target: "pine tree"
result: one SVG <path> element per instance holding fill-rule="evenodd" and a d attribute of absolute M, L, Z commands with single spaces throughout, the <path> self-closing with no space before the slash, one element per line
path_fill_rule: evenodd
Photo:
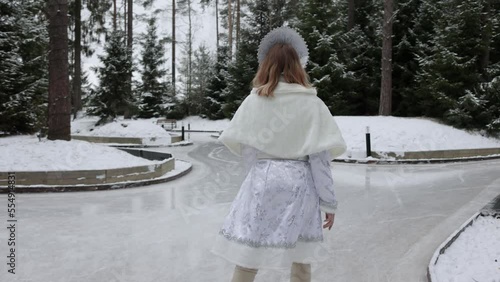
<path fill-rule="evenodd" d="M 190 108 L 193 110 L 193 114 L 199 114 L 203 112 L 203 102 L 205 98 L 208 94 L 208 88 L 210 84 L 210 81 L 214 74 L 214 62 L 212 58 L 212 55 L 208 49 L 205 45 L 200 45 L 198 49 L 194 53 L 193 67 L 192 76 L 192 90 L 190 103 L 192 104 Z"/>
<path fill-rule="evenodd" d="M 416 74 L 419 70 L 419 66 L 416 55 L 419 51 L 417 40 L 426 41 L 427 34 L 433 30 L 426 29 L 425 22 L 429 20 L 432 16 L 429 10 L 421 14 L 427 16 L 419 21 L 418 17 L 424 1 L 420 0 L 407 0 L 403 1 L 399 1 L 397 10 L 395 12 L 393 31 L 393 100 L 393 114 L 399 116 L 412 116 L 419 115 L 415 106 L 415 90 L 418 86 L 414 78 Z"/>
<path fill-rule="evenodd" d="M 169 99 L 171 89 L 168 82 L 164 80 L 168 72 L 163 67 L 166 61 L 164 58 L 165 55 L 164 44 L 158 39 L 156 21 L 157 18 L 153 17 L 148 20 L 148 25 L 147 32 L 143 36 L 141 43 L 142 49 L 140 62 L 142 67 L 141 76 L 142 81 L 137 90 L 140 97 L 139 116 L 144 118 L 157 117 L 165 115 L 164 105 Z"/>
<path fill-rule="evenodd" d="M 104 51 L 104 55 L 98 56 L 103 66 L 95 68 L 100 83 L 96 90 L 92 91 L 91 106 L 88 110 L 90 114 L 101 116 L 99 123 L 105 122 L 110 118 L 114 118 L 120 115 L 127 115 L 133 110 L 134 100 L 131 92 L 129 92 L 130 86 L 128 85 L 129 81 L 123 78 L 129 77 L 133 69 L 131 59 L 131 55 L 126 45 L 126 36 L 122 30 L 116 30 L 109 35 Z"/>
<path fill-rule="evenodd" d="M 0 85 L 0 131 L 7 132 L 18 131 L 15 125 L 11 124 L 13 120 L 11 116 L 16 109 L 12 107 L 16 105 L 11 102 L 10 97 L 17 92 L 20 87 L 18 79 L 22 76 L 21 70 L 22 62 L 19 52 L 19 31 L 20 27 L 17 24 L 17 19 L 19 18 L 21 7 L 14 2 L 1 0 L 0 3 L 0 9 L 2 13 L 0 20 L 0 59 L 2 63 L 0 66 L 0 77 L 2 77 L 2 82 Z"/>
<path fill-rule="evenodd" d="M 22 5 L 18 2 L 1 0 L 0 5 L 2 12 L 0 19 L 0 75 L 2 82 L 0 86 L 0 131 L 13 134 L 20 133 L 29 133 L 46 128 L 47 98 L 48 78 L 47 59 L 48 37 L 46 26 L 46 17 L 41 13 L 45 3 L 37 1 L 25 1 Z"/>
<path fill-rule="evenodd" d="M 449 115 L 449 111 L 457 108 L 457 102 L 462 98 L 465 102 L 466 96 L 471 94 L 480 81 L 480 74 L 478 70 L 478 58 L 480 53 L 481 33 L 480 17 L 482 6 L 480 2 L 472 1 L 443 0 L 436 3 L 434 9 L 435 14 L 433 25 L 434 34 L 424 45 L 419 56 L 420 70 L 416 77 L 417 82 L 420 87 L 415 91 L 419 99 L 419 105 L 423 114 L 431 117 L 444 118 Z"/>
<path fill-rule="evenodd" d="M 193 8 L 192 0 L 179 0 L 178 5 L 180 13 L 184 16 L 187 16 L 188 22 L 188 31 L 186 35 L 186 40 L 184 43 L 184 55 L 181 62 L 181 67 L 180 72 L 182 75 L 181 81 L 184 83 L 183 95 L 186 100 L 185 107 L 186 105 L 186 114 L 191 116 L 191 109 L 192 101 L 191 103 L 192 87 L 193 58 L 193 44 L 194 36 L 193 31 L 192 18 L 195 12 Z"/>
<path fill-rule="evenodd" d="M 247 20 L 247 27 L 241 30 L 241 39 L 244 44 L 241 44 L 236 55 L 236 59 L 229 64 L 226 79 L 227 86 L 222 93 L 224 101 L 222 108 L 225 117 L 231 118 L 243 100 L 249 93 L 251 89 L 251 82 L 258 68 L 257 50 L 261 40 L 271 29 L 271 24 L 268 16 L 271 11 L 268 1 L 259 0 L 248 4 L 248 8 L 249 12 Z"/>
<path fill-rule="evenodd" d="M 217 60 L 214 67 L 214 74 L 211 79 L 208 86 L 207 93 L 202 102 L 202 114 L 206 116 L 210 119 L 220 119 L 224 118 L 224 114 L 222 110 L 222 106 L 224 102 L 222 95 L 222 93 L 227 86 L 226 81 L 228 60 L 227 51 L 228 46 L 221 46 L 217 56 Z"/>
<path fill-rule="evenodd" d="M 332 3 L 326 0 L 308 0 L 303 5 L 298 16 L 297 27 L 309 46 L 309 62 L 307 70 L 314 85 L 318 90 L 318 95 L 326 104 L 333 114 L 341 115 L 374 114 L 378 112 L 378 103 L 380 75 L 380 40 L 373 34 L 379 25 L 366 20 L 367 14 L 374 18 L 381 13 L 376 13 L 377 7 L 373 6 L 359 5 L 354 27 L 348 30 L 347 25 L 348 13 L 347 3 L 341 2 Z"/>

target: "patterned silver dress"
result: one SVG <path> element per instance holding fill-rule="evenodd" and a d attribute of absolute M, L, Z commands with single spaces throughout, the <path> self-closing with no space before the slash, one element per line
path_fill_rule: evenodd
<path fill-rule="evenodd" d="M 309 263 L 321 261 L 327 258 L 321 244 L 323 238 L 321 210 L 325 212 L 336 213 L 337 203 L 333 187 L 333 180 L 330 168 L 330 152 L 324 151 L 297 159 L 284 159 L 270 158 L 258 150 L 245 145 L 242 149 L 242 155 L 248 169 L 247 174 L 225 220 L 214 245 L 212 252 L 235 264 L 249 268 L 289 268 L 292 262 Z"/>

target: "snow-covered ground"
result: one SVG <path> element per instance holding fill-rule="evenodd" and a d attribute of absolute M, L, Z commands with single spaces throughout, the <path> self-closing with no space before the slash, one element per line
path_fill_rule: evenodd
<path fill-rule="evenodd" d="M 143 138 L 150 137 L 170 137 L 169 133 L 159 125 L 156 124 L 156 119 L 139 119 L 135 120 L 131 119 L 125 119 L 122 117 L 118 117 L 115 121 L 96 127 L 95 124 L 98 120 L 98 117 L 90 116 L 86 116 L 75 120 L 71 124 L 71 130 L 72 134 L 90 136 L 122 137 L 139 137 Z"/>
<path fill-rule="evenodd" d="M 371 145 L 372 151 L 391 152 L 401 153 L 415 151 L 453 150 L 458 149 L 491 148 L 500 148 L 500 140 L 492 138 L 487 138 L 476 133 L 472 133 L 439 123 L 429 119 L 419 118 L 409 118 L 378 116 L 337 116 L 335 118 L 342 133 L 346 141 L 348 149 L 342 157 L 365 158 L 366 144 L 366 133 L 367 127 L 369 127 L 371 138 Z"/>
<path fill-rule="evenodd" d="M 470 133 L 466 131 L 457 129 L 428 119 L 418 118 L 408 118 L 377 116 L 336 116 L 335 119 L 347 144 L 348 149 L 346 155 L 356 156 L 365 153 L 366 128 L 370 127 L 372 150 L 377 151 L 403 152 L 414 151 L 448 150 L 455 149 L 486 148 L 500 148 L 500 140 L 492 138 L 488 138 L 475 133 Z M 213 121 L 192 116 L 177 122 L 183 122 L 186 127 L 189 122 L 191 129 L 200 130 L 214 130 L 218 131 L 223 130 L 230 124 L 228 119 Z"/>
<path fill-rule="evenodd" d="M 193 138 L 206 138 L 207 142 L 198 141 L 192 146 L 151 149 L 171 153 L 178 158 L 191 162 L 195 168 L 189 174 L 174 181 L 136 188 L 89 192 L 18 194 L 18 214 L 16 250 L 16 276 L 7 272 L 8 266 L 5 262 L 0 264 L 0 281 L 73 282 L 104 281 L 139 282 L 210 281 L 230 281 L 234 265 L 213 255 L 209 252 L 244 176 L 238 173 L 237 164 L 241 161 L 207 134 L 195 133 Z M 500 192 L 500 180 L 498 174 L 499 160 L 456 164 L 388 165 L 332 163 L 332 170 L 336 184 L 339 207 L 332 230 L 323 232 L 328 253 L 319 252 L 317 256 L 328 256 L 328 261 L 312 265 L 312 282 L 426 282 L 426 268 L 434 251 L 455 229 Z M 289 282 L 289 269 L 282 271 L 261 270 L 254 282 Z M 0 245 L 5 247 L 10 230 L 0 227 Z M 7 203 L 7 195 L 0 194 L 0 202 Z"/>
<path fill-rule="evenodd" d="M 36 136 L 30 135 L 17 136 L 0 138 L 0 154 L 2 157 L 0 164 L 0 171 L 38 171 L 81 170 L 108 169 L 114 168 L 150 165 L 159 163 L 159 161 L 150 161 L 146 159 L 134 156 L 121 150 L 103 145 L 96 144 L 78 140 L 66 141 L 57 140 L 55 141 L 50 141 L 46 139 L 39 140 Z"/>
<path fill-rule="evenodd" d="M 229 124 L 230 120 L 228 119 L 215 120 L 211 120 L 197 116 L 190 116 L 177 121 L 177 127 L 180 128 L 180 126 L 184 125 L 186 130 L 190 124 L 190 130 L 218 131 L 224 130 Z"/>
<path fill-rule="evenodd" d="M 464 131 L 429 120 L 418 118 L 404 118 L 375 116 L 369 117 L 337 116 L 336 120 L 347 144 L 348 150 L 342 157 L 363 158 L 365 153 L 365 138 L 366 126 L 370 127 L 372 143 L 372 150 L 397 152 L 478 148 L 500 147 L 500 140 L 485 137 Z M 0 164 L 0 171 L 11 170 L 65 170 L 111 168 L 115 167 L 143 165 L 151 162 L 135 157 L 113 148 L 81 141 L 47 141 L 39 142 L 35 136 L 21 136 L 17 137 L 0 138 L 0 154 L 7 156 L 6 161 Z M 120 116 L 117 121 L 95 128 L 96 117 L 83 116 L 72 122 L 72 134 L 97 136 L 120 137 L 140 137 L 145 138 L 152 137 L 170 139 L 169 133 L 156 123 L 156 119 L 125 120 Z M 177 127 L 184 125 L 187 130 L 188 123 L 192 130 L 222 131 L 230 124 L 228 119 L 213 121 L 194 116 L 177 121 Z M 193 134 L 188 132 L 185 137 L 189 140 L 199 138 L 204 141 L 215 140 L 209 133 Z"/>
<path fill-rule="evenodd" d="M 440 255 L 435 266 L 436 282 L 458 282 L 481 281 L 495 282 L 500 281 L 500 218 L 489 216 L 484 217 L 480 216 L 474 221 L 472 225 L 466 228 L 444 253 Z"/>

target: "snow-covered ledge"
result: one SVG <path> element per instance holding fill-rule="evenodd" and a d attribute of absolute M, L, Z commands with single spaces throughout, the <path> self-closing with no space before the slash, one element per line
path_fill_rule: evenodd
<path fill-rule="evenodd" d="M 431 261 L 428 267 L 427 272 L 428 282 L 439 282 L 437 278 L 436 271 L 436 265 L 438 261 L 440 255 L 444 254 L 445 252 L 453 243 L 459 236 L 467 227 L 471 226 L 475 219 L 477 219 L 481 214 L 477 212 L 463 224 L 442 243 L 437 249 L 432 256 Z"/>
<path fill-rule="evenodd" d="M 145 138 L 138 137 L 115 137 L 95 136 L 75 135 L 71 135 L 72 139 L 86 141 L 94 143 L 119 144 L 152 146 L 169 145 L 178 142 L 182 141 L 182 137 L 179 135 L 170 134 L 170 137 L 143 137 Z"/>
<path fill-rule="evenodd" d="M 155 164 L 130 167 L 109 169 L 87 170 L 51 171 L 16 171 L 16 187 L 39 185 L 52 186 L 94 185 L 99 184 L 109 184 L 127 181 L 133 181 L 154 179 L 162 176 L 170 171 L 175 169 L 175 159 L 169 153 L 152 152 L 140 150 L 121 149 L 137 156 L 152 160 L 161 160 Z M 7 187 L 7 180 L 8 176 L 7 172 L 0 172 L 0 187 Z"/>
<path fill-rule="evenodd" d="M 427 269 L 427 277 L 429 282 L 437 282 L 454 281 L 458 282 L 467 281 L 497 281 L 495 279 L 500 277 L 500 240 L 498 240 L 498 234 L 500 234 L 500 195 L 499 195 L 476 213 L 463 224 L 440 245 L 434 253 Z"/>

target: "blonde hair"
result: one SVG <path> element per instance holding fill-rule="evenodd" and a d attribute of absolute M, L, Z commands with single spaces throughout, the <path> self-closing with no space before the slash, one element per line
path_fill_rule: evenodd
<path fill-rule="evenodd" d="M 258 71 L 253 80 L 253 87 L 257 89 L 258 96 L 273 96 L 273 93 L 276 88 L 282 73 L 285 82 L 299 84 L 305 87 L 311 87 L 308 76 L 301 64 L 300 59 L 295 49 L 289 44 L 278 43 L 271 47 L 265 58 L 260 65 Z"/>

